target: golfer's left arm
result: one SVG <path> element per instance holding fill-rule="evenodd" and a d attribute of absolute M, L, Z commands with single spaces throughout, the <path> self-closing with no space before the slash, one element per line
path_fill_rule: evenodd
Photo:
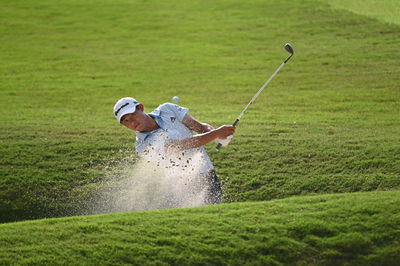
<path fill-rule="evenodd" d="M 234 134 L 235 130 L 235 127 L 231 125 L 225 125 L 215 129 L 208 132 L 199 134 L 185 139 L 179 140 L 169 139 L 165 144 L 165 148 L 168 155 L 174 152 L 195 148 L 202 146 L 216 139 L 225 139 L 229 136 Z"/>
<path fill-rule="evenodd" d="M 206 123 L 199 122 L 198 120 L 197 120 L 192 116 L 188 114 L 186 114 L 182 120 L 182 122 L 185 126 L 194 131 L 198 133 L 205 133 L 210 131 L 214 129 L 213 127 Z"/>

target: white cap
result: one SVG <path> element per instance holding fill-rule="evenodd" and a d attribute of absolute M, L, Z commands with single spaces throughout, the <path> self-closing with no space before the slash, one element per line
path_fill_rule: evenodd
<path fill-rule="evenodd" d="M 122 117 L 126 114 L 133 113 L 135 112 L 136 108 L 140 103 L 136 100 L 134 98 L 126 97 L 119 100 L 118 100 L 114 107 L 114 114 L 119 123 L 120 122 Z"/>

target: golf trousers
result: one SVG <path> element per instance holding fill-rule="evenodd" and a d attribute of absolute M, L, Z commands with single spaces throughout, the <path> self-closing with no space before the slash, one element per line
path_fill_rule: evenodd
<path fill-rule="evenodd" d="M 207 204 L 217 204 L 221 203 L 222 194 L 222 190 L 220 181 L 217 175 L 216 176 L 216 172 L 213 168 L 213 170 L 210 170 L 207 181 L 208 183 L 208 193 L 206 201 L 207 201 Z"/>

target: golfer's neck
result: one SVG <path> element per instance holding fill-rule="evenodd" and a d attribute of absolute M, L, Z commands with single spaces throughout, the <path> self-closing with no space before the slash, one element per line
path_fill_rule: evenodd
<path fill-rule="evenodd" d="M 146 131 L 149 132 L 159 129 L 161 127 L 156 123 L 155 119 L 149 116 L 147 116 L 147 120 L 146 123 L 148 124 L 147 129 Z"/>

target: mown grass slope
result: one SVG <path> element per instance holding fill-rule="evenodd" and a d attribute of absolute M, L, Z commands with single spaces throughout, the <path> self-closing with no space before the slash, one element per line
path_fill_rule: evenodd
<path fill-rule="evenodd" d="M 224 185 L 225 202 L 272 199 L 304 194 L 396 189 L 400 186 L 399 83 L 399 26 L 386 24 L 370 18 L 331 9 L 327 4 L 317 1 L 216 1 L 134 1 L 122 0 L 60 1 L 56 3 L 47 0 L 36 3 L 22 0 L 3 3 L 0 21 L 0 122 L 0 221 L 6 221 L 68 215 L 91 195 L 90 187 L 104 179 L 106 168 L 133 153 L 134 135 L 117 124 L 112 114 L 112 108 L 116 100 L 124 96 L 133 96 L 142 101 L 148 111 L 178 94 L 181 98 L 181 104 L 190 108 L 192 115 L 215 126 L 232 122 L 252 96 L 286 56 L 281 46 L 288 41 L 295 47 L 296 55 L 257 100 L 240 123 L 232 144 L 217 154 L 212 143 L 207 148 Z"/>
<path fill-rule="evenodd" d="M 400 25 L 400 19 L 398 15 L 400 11 L 400 6 L 397 0 L 387 0 L 383 1 L 373 0 L 354 0 L 350 1 L 338 0 L 321 0 L 326 3 L 337 9 L 342 9 L 373 18 L 379 19 L 379 20 L 387 23 L 391 23 L 395 24 Z"/>
<path fill-rule="evenodd" d="M 296 197 L 266 202 L 234 203 L 187 209 L 177 209 L 52 219 L 4 224 L 0 225 L 0 264 L 39 265 L 177 265 L 396 265 L 400 258 L 400 191 L 387 191 Z"/>

